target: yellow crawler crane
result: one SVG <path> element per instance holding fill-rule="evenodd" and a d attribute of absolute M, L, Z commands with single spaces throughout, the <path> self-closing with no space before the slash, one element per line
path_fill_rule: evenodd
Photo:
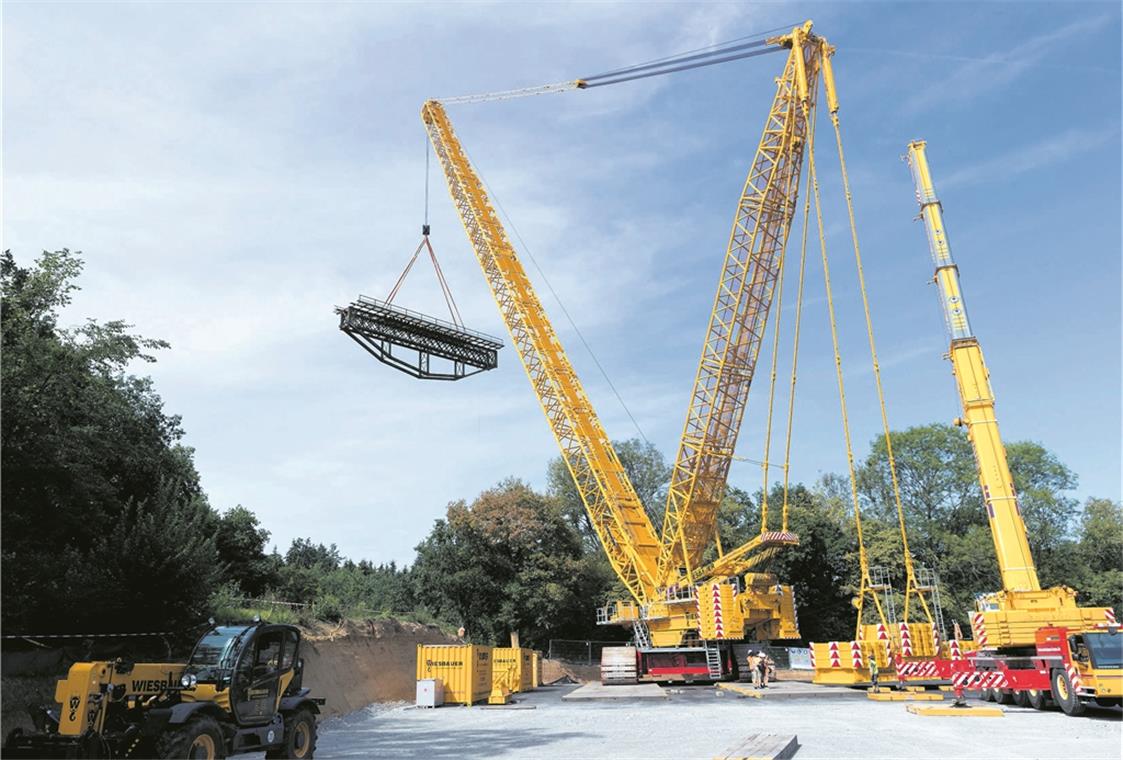
<path fill-rule="evenodd" d="M 704 553 L 715 538 L 716 518 L 767 319 L 795 205 L 801 167 L 820 73 L 828 78 L 828 91 L 834 91 L 828 60 L 834 50 L 805 23 L 786 34 L 739 47 L 772 46 L 789 52 L 759 147 L 739 203 L 676 465 L 662 536 L 654 530 L 526 274 L 479 177 L 454 132 L 442 102 L 432 100 L 423 104 L 422 118 L 470 242 L 606 554 L 633 599 L 603 608 L 599 622 L 632 625 L 641 658 L 650 650 L 654 658 L 639 669 L 654 677 L 721 678 L 736 668 L 728 640 L 798 638 L 793 591 L 769 574 L 748 572 L 782 548 L 799 541 L 791 532 L 762 530 L 761 535 L 699 568 Z M 476 102 L 613 84 L 626 79 L 601 76 L 538 88 L 453 99 L 446 102 Z"/>
<path fill-rule="evenodd" d="M 1077 606 L 1075 590 L 1065 586 L 1041 589 L 995 413 L 995 399 L 979 342 L 972 331 L 943 219 L 927 161 L 925 141 L 910 142 L 907 154 L 935 268 L 935 280 L 951 341 L 949 354 L 963 411 L 956 424 L 965 428 L 973 449 L 1003 589 L 979 598 L 971 622 L 976 652 L 954 663 L 953 682 L 960 687 L 984 688 L 989 696 L 1043 708 L 1047 694 L 1069 714 L 1081 713 L 1085 701 L 1094 699 L 1104 704 L 1118 704 L 1123 693 L 1123 642 L 1112 608 Z"/>

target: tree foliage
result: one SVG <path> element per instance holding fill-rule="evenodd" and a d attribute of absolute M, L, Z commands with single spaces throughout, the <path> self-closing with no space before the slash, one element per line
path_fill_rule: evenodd
<path fill-rule="evenodd" d="M 596 564 L 585 561 L 580 535 L 565 516 L 562 505 L 556 499 L 539 494 L 520 481 L 510 479 L 479 495 L 470 505 L 462 501 L 449 504 L 446 518 L 437 522 L 429 536 L 417 548 L 417 558 L 412 571 L 417 598 L 439 617 L 466 628 L 471 640 L 488 643 L 505 643 L 510 632 L 518 632 L 523 643 L 544 646 L 550 638 L 580 637 L 589 631 L 592 619 L 589 613 L 603 595 L 606 579 Z"/>
<path fill-rule="evenodd" d="M 20 266 L 8 251 L 0 259 L 2 288 L 0 388 L 2 452 L 0 543 L 2 559 L 3 626 L 13 634 L 159 630 L 196 623 L 218 602 L 234 604 L 247 597 L 293 603 L 307 616 L 331 620 L 394 615 L 465 627 L 473 641 L 502 644 L 513 631 L 528 645 L 545 646 L 549 638 L 609 637 L 614 633 L 593 626 L 596 605 L 627 596 L 602 551 L 563 459 L 549 462 L 545 496 L 519 480 L 507 479 L 468 502 L 455 501 L 418 546 L 413 567 L 346 559 L 335 545 L 297 537 L 284 553 L 265 550 L 271 536 L 251 509 L 238 505 L 219 515 L 207 502 L 177 415 L 168 414 L 150 379 L 129 372 L 168 344 L 138 335 L 122 320 L 61 326 L 58 314 L 70 304 L 83 266 L 79 255 L 63 250 L 43 253 L 31 266 Z M 997 590 L 1000 582 L 972 450 L 962 430 L 935 423 L 892 433 L 904 517 L 915 561 L 939 572 L 946 619 L 965 621 L 976 593 Z M 1111 605 L 1123 616 L 1123 511 L 1119 501 L 1089 498 L 1082 507 L 1072 495 L 1077 477 L 1056 455 L 1037 442 L 1011 442 L 1006 449 L 1042 585 L 1067 584 L 1079 590 L 1082 604 Z M 801 543 L 778 553 L 767 568 L 795 589 L 802 634 L 808 639 L 831 640 L 849 636 L 855 622 L 850 600 L 858 585 L 857 535 L 850 483 L 830 472 L 811 488 L 794 483 L 789 491 L 790 527 Z M 874 440 L 856 475 L 869 563 L 895 568 L 903 586 L 901 543 L 885 441 Z M 656 447 L 634 439 L 613 445 L 656 529 L 660 528 L 671 468 Z M 717 532 L 727 552 L 761 530 L 761 494 L 730 487 L 717 513 Z M 776 486 L 769 492 L 770 526 L 776 528 L 784 493 Z"/>
<path fill-rule="evenodd" d="M 657 532 L 661 528 L 667 492 L 672 470 L 659 450 L 652 443 L 633 438 L 612 443 L 629 479 Z M 595 550 L 600 546 L 574 481 L 563 458 L 559 456 L 550 461 L 547 468 L 547 493 L 559 501 L 564 517 L 579 531 L 590 550 Z"/>
<path fill-rule="evenodd" d="M 147 628 L 177 624 L 198 607 L 199 587 L 210 583 L 217 562 L 213 539 L 216 520 L 204 497 L 189 449 L 181 446 L 180 418 L 166 414 L 150 380 L 127 373 L 135 361 L 153 361 L 152 351 L 168 347 L 166 343 L 137 336 L 122 320 L 102 324 L 91 320 L 76 328 L 59 327 L 58 311 L 70 303 L 82 265 L 79 256 L 66 251 L 44 252 L 32 266 L 20 267 L 9 251 L 0 258 L 2 289 L 2 414 L 3 476 L 2 481 L 3 621 L 7 630 L 95 628 L 107 621 L 122 625 L 121 610 L 151 610 L 143 625 Z M 167 556 L 178 556 L 185 545 L 198 552 L 184 559 L 184 569 L 200 569 L 198 576 L 173 575 L 183 585 L 169 584 Z M 118 613 L 107 618 L 106 608 Z"/>

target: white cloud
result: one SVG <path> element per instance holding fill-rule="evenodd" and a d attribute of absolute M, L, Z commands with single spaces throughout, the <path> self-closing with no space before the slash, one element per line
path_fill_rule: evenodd
<path fill-rule="evenodd" d="M 978 59 L 969 59 L 949 75 L 926 78 L 924 85 L 915 87 L 915 93 L 902 104 L 906 113 L 915 112 L 956 102 L 964 102 L 1010 84 L 1032 69 L 1064 42 L 1069 41 L 1114 22 L 1107 16 L 1097 16 L 1078 20 L 1061 27 L 1025 40 L 1006 50 L 996 51 Z"/>
<path fill-rule="evenodd" d="M 1118 138 L 1120 131 L 1116 128 L 1098 130 L 1076 127 L 1048 137 L 1026 146 L 1022 146 L 988 160 L 979 162 L 953 171 L 938 181 L 938 187 L 943 188 L 984 183 L 1005 183 L 1017 176 L 1065 161 L 1077 155 L 1098 149 L 1108 142 Z"/>

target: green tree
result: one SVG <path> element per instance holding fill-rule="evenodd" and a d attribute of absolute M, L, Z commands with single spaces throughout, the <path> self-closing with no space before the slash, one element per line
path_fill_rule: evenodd
<path fill-rule="evenodd" d="M 979 523 L 982 507 L 973 452 L 963 431 L 950 425 L 930 424 L 891 433 L 901 498 L 909 531 L 911 548 L 920 562 L 933 566 L 948 552 L 950 537 L 959 534 L 969 525 Z M 896 522 L 896 509 L 884 438 L 879 436 L 871 442 L 870 452 L 858 472 L 858 484 L 864 515 L 872 519 Z"/>
<path fill-rule="evenodd" d="M 470 505 L 462 501 L 450 503 L 445 520 L 438 520 L 429 536 L 417 548 L 417 559 L 411 570 L 417 599 L 439 617 L 453 625 L 463 625 L 474 642 L 506 643 L 509 633 L 517 631 L 524 645 L 544 646 L 550 638 L 580 637 L 590 632 L 595 618 L 595 607 L 603 600 L 605 578 L 583 554 L 580 536 L 567 519 L 561 504 L 555 499 L 538 494 L 521 481 L 510 479 L 479 495 Z"/>
<path fill-rule="evenodd" d="M 633 438 L 612 443 L 629 479 L 657 532 L 661 529 L 667 491 L 672 471 L 662 454 L 653 444 Z M 566 519 L 579 530 L 589 551 L 600 551 L 599 543 L 575 484 L 563 458 L 559 456 L 551 460 L 547 468 L 547 493 L 559 501 Z"/>
<path fill-rule="evenodd" d="M 219 521 L 216 537 L 216 544 L 220 560 L 225 570 L 225 579 L 234 581 L 245 595 L 259 597 L 268 588 L 276 583 L 276 569 L 265 551 L 270 535 L 269 531 L 261 527 L 257 517 L 251 510 L 239 505 L 226 511 Z"/>
<path fill-rule="evenodd" d="M 1109 499 L 1089 498 L 1085 504 L 1080 523 L 1079 538 L 1073 564 L 1084 569 L 1077 588 L 1082 591 L 1081 602 L 1093 606 L 1110 606 L 1114 608 L 1118 619 L 1123 619 L 1123 504 Z"/>
<path fill-rule="evenodd" d="M 150 380 L 126 372 L 135 361 L 153 361 L 152 351 L 168 347 L 166 343 L 137 336 L 124 321 L 88 322 L 73 328 L 59 327 L 59 311 L 70 303 L 83 265 L 78 255 L 64 250 L 44 253 L 31 266 L 21 267 L 9 251 L 0 256 L 2 361 L 0 373 L 2 463 L 0 533 L 3 561 L 3 624 L 10 631 L 71 631 L 90 624 L 86 612 L 114 604 L 114 585 L 99 591 L 98 579 L 112 580 L 115 563 L 129 561 L 124 547 L 134 546 L 138 554 L 130 572 L 140 580 L 128 602 L 132 610 L 151 610 L 144 629 L 172 624 L 168 605 L 195 606 L 194 587 L 164 587 L 155 576 L 167 567 L 156 556 L 129 543 L 163 518 L 136 516 L 157 505 L 169 510 L 168 519 L 189 524 L 205 539 L 213 533 L 215 516 L 206 503 L 189 449 L 179 444 L 182 434 L 179 417 L 166 414 Z M 204 564 L 217 565 L 213 542 L 195 545 Z M 174 554 L 178 548 L 150 535 L 161 552 Z M 78 610 L 75 600 L 88 594 L 98 605 Z"/>
<path fill-rule="evenodd" d="M 964 431 L 949 425 L 933 424 L 891 433 L 910 544 L 916 563 L 936 569 L 941 581 L 941 596 L 947 619 L 964 620 L 974 607 L 974 595 L 996 590 L 1001 586 L 993 541 L 981 498 L 974 453 Z M 1065 584 L 1080 588 L 1081 562 L 1073 560 L 1072 531 L 1078 507 L 1069 493 L 1076 485 L 1076 476 L 1052 453 L 1036 442 L 1011 442 L 1005 446 L 1031 548 L 1043 585 Z M 858 475 L 864 516 L 885 526 L 897 520 L 884 438 L 875 439 Z M 901 567 L 898 538 L 895 561 L 887 527 L 867 530 L 867 545 L 880 561 Z"/>
<path fill-rule="evenodd" d="M 344 561 L 337 547 L 333 542 L 330 546 L 313 543 L 310 538 L 295 538 L 285 556 L 285 561 L 287 565 L 305 568 L 316 568 L 324 570 L 335 570 Z"/>

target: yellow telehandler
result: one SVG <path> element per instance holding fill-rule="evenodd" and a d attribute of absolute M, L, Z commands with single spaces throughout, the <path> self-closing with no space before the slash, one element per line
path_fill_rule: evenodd
<path fill-rule="evenodd" d="M 56 707 L 32 711 L 36 732 L 27 733 L 17 728 L 8 734 L 1 754 L 5 758 L 220 758 L 244 752 L 265 752 L 267 758 L 313 758 L 317 738 L 316 717 L 324 700 L 311 697 L 302 684 L 303 662 L 300 656 L 301 635 L 296 627 L 258 621 L 250 625 L 214 627 L 212 621 L 210 629 L 198 640 L 187 663 L 134 663 L 123 660 L 74 663 L 55 689 Z"/>

